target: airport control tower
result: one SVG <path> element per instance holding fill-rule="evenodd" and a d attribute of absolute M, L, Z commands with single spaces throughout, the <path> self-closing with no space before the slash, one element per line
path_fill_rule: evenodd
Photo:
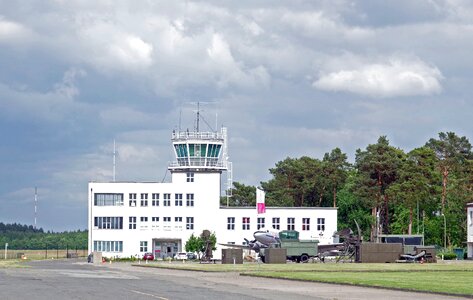
<path fill-rule="evenodd" d="M 195 126 L 193 130 L 174 130 L 171 138 L 176 159 L 176 161 L 171 162 L 168 168 L 174 177 L 179 174 L 186 174 L 186 182 L 194 182 L 194 176 L 198 174 L 201 176 L 207 174 L 219 174 L 219 182 L 222 171 L 227 171 L 227 196 L 231 196 L 232 178 L 232 164 L 228 159 L 227 134 L 227 128 L 223 127 L 218 131 L 200 131 L 200 124 L 201 118 L 199 110 L 197 110 Z"/>

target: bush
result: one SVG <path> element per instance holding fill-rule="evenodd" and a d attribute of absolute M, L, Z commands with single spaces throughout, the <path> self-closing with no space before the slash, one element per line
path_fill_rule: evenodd
<path fill-rule="evenodd" d="M 441 258 L 443 254 L 443 259 L 446 260 L 455 260 L 457 259 L 457 255 L 455 253 L 451 252 L 447 252 L 443 253 L 439 253 L 439 254 Z"/>

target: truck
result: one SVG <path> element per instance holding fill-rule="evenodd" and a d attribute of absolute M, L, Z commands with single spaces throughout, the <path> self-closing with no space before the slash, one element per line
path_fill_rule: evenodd
<path fill-rule="evenodd" d="M 279 242 L 272 245 L 269 247 L 277 248 L 281 248 L 286 249 L 287 253 L 287 259 L 297 262 L 306 262 L 311 258 L 317 256 L 318 252 L 318 240 L 299 240 L 299 232 L 294 230 L 284 230 L 279 233 Z M 263 263 L 265 261 L 265 249 L 260 249 L 260 257 Z"/>

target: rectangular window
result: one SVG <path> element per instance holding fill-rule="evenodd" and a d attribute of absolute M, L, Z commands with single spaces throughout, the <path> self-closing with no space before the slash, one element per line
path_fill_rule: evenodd
<path fill-rule="evenodd" d="M 147 207 L 148 205 L 148 194 L 146 193 L 141 193 L 140 198 L 141 199 L 140 204 L 143 207 Z"/>
<path fill-rule="evenodd" d="M 159 193 L 153 193 L 152 196 L 152 206 L 159 206 Z"/>
<path fill-rule="evenodd" d="M 182 217 L 175 217 L 175 222 L 182 222 Z"/>
<path fill-rule="evenodd" d="M 233 217 L 228 217 L 227 220 L 227 230 L 235 230 L 235 218 Z"/>
<path fill-rule="evenodd" d="M 95 193 L 94 196 L 94 206 L 123 206 L 123 194 L 111 193 Z"/>
<path fill-rule="evenodd" d="M 186 229 L 189 230 L 193 230 L 194 228 L 194 217 L 186 217 Z"/>
<path fill-rule="evenodd" d="M 147 222 L 148 221 L 148 217 L 141 217 L 140 220 L 142 222 Z"/>
<path fill-rule="evenodd" d="M 278 217 L 274 217 L 276 218 L 272 218 L 272 228 L 278 230 L 280 230 L 280 218 Z"/>
<path fill-rule="evenodd" d="M 263 217 L 258 217 L 257 220 L 257 230 L 258 230 L 265 227 L 265 218 Z"/>
<path fill-rule="evenodd" d="M 186 206 L 188 206 L 193 207 L 194 205 L 194 194 L 186 194 Z"/>
<path fill-rule="evenodd" d="M 248 217 L 243 217 L 242 220 L 242 229 L 245 230 L 250 230 L 250 218 Z"/>
<path fill-rule="evenodd" d="M 129 217 L 129 229 L 136 229 L 136 217 Z"/>
<path fill-rule="evenodd" d="M 164 206 L 170 206 L 170 202 L 171 194 L 167 193 L 165 193 L 164 195 L 163 193 L 163 198 Z"/>
<path fill-rule="evenodd" d="M 136 207 L 136 200 L 137 194 L 135 193 L 130 193 L 129 196 L 129 206 L 132 207 Z"/>
<path fill-rule="evenodd" d="M 287 230 L 295 230 L 295 218 L 287 218 Z"/>
<path fill-rule="evenodd" d="M 187 172 L 187 177 L 186 181 L 189 182 L 194 182 L 194 173 L 192 172 Z"/>
<path fill-rule="evenodd" d="M 175 206 L 182 206 L 183 202 L 182 199 L 183 195 L 181 194 L 175 194 Z"/>
<path fill-rule="evenodd" d="M 95 227 L 99 229 L 123 229 L 123 217 L 94 217 L 94 227 Z"/>
<path fill-rule="evenodd" d="M 94 241 L 93 246 L 94 251 L 98 251 L 115 252 L 123 252 L 123 241 Z"/>
<path fill-rule="evenodd" d="M 310 231 L 310 218 L 302 218 L 302 230 L 305 231 Z"/>
<path fill-rule="evenodd" d="M 152 222 L 159 222 L 159 217 L 152 217 Z"/>
<path fill-rule="evenodd" d="M 148 252 L 148 242 L 146 241 L 140 241 L 140 252 Z"/>
<path fill-rule="evenodd" d="M 171 217 L 163 217 L 163 221 L 166 222 L 171 222 Z"/>
<path fill-rule="evenodd" d="M 325 229 L 325 218 L 317 218 L 317 230 L 320 231 L 324 231 Z"/>

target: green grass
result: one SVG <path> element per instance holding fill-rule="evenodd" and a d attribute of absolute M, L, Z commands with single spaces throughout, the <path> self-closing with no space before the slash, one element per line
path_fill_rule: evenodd
<path fill-rule="evenodd" d="M 24 261 L 18 260 L 0 260 L 0 268 L 17 268 L 26 267 L 26 265 L 22 263 Z"/>
<path fill-rule="evenodd" d="M 171 262 L 152 262 L 147 264 L 142 264 L 140 266 L 212 272 L 236 272 L 248 276 L 259 276 L 275 278 L 333 283 L 380 287 L 428 292 L 464 295 L 473 295 L 473 286 L 470 281 L 473 276 L 473 262 L 441 262 L 434 264 L 355 264 L 319 263 L 297 264 L 293 263 L 283 264 L 269 264 L 247 263 L 241 265 L 215 264 L 201 264 L 194 262 Z"/>
<path fill-rule="evenodd" d="M 253 275 L 274 278 L 311 281 L 357 285 L 399 289 L 440 293 L 445 293 L 463 295 L 473 295 L 473 287 L 471 283 L 471 279 L 473 274 L 471 271 L 451 271 L 447 272 L 437 271 L 410 272 L 406 271 L 388 272 L 345 272 L 341 271 L 339 272 L 259 272 Z"/>

